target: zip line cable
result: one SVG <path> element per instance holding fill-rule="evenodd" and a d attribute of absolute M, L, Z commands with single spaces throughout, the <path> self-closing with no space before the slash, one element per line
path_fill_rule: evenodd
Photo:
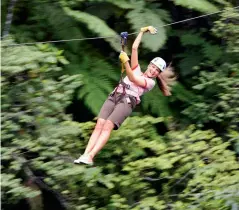
<path fill-rule="evenodd" d="M 72 39 L 54 40 L 50 41 L 34 42 L 24 43 L 14 44 L 4 45 L 1 47 L 11 47 L 15 46 L 30 45 L 38 44 L 55 43 L 63 42 L 78 41 L 90 40 L 99 39 L 115 38 L 119 38 L 118 34 L 117 36 L 104 36 L 88 38 L 82 38 Z M 156 28 L 160 28 L 164 27 L 181 23 L 196 19 L 209 16 L 223 12 L 225 10 L 221 10 L 216 12 L 215 12 L 199 16 L 193 18 L 189 18 L 184 20 L 179 21 L 167 24 L 156 27 Z M 235 6 L 237 7 L 230 8 L 230 10 L 237 9 L 239 6 Z M 128 34 L 129 35 L 137 34 L 139 32 L 136 32 Z"/>
<path fill-rule="evenodd" d="M 223 12 L 225 10 L 221 10 L 216 12 L 203 15 L 192 18 L 190 18 L 183 20 L 175 22 L 168 24 L 167 24 L 160 26 L 159 26 L 155 28 L 160 28 L 168 26 L 177 24 L 185 22 L 196 19 L 204 17 L 209 16 Z M 235 6 L 237 7 L 230 8 L 230 10 L 237 9 L 239 6 Z M 139 32 L 137 32 L 129 34 L 130 35 L 136 34 Z"/>

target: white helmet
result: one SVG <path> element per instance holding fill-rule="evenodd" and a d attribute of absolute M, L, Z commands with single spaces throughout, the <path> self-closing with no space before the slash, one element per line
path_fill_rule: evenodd
<path fill-rule="evenodd" d="M 158 67 L 161 71 L 164 71 L 166 67 L 166 63 L 162 58 L 158 57 L 154 58 L 151 62 L 152 63 Z"/>

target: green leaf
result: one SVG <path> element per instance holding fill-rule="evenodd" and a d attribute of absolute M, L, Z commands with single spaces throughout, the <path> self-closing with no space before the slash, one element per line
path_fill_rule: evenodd
<path fill-rule="evenodd" d="M 219 10 L 215 5 L 211 3 L 207 0 L 174 0 L 175 4 L 178 5 L 191 9 L 197 10 L 201 12 L 215 12 Z"/>
<path fill-rule="evenodd" d="M 64 7 L 64 11 L 70 16 L 83 23 L 87 25 L 87 26 L 91 31 L 95 33 L 99 36 L 104 37 L 105 40 L 110 43 L 111 47 L 117 51 L 118 51 L 120 46 L 119 41 L 119 36 L 116 32 L 106 25 L 105 21 L 104 21 L 93 15 L 84 12 L 71 10 L 70 8 Z"/>
<path fill-rule="evenodd" d="M 162 117 L 165 117 L 172 116 L 172 113 L 169 107 L 168 106 L 169 100 L 165 95 L 164 97 L 162 93 L 156 85 L 153 90 L 143 96 L 142 105 L 143 108 L 148 112 L 149 109 L 150 111 L 150 112 Z"/>
<path fill-rule="evenodd" d="M 133 9 L 134 7 L 134 5 L 127 1 L 123 0 L 118 1 L 112 0 L 106 0 L 106 1 L 115 5 L 123 9 Z"/>
<path fill-rule="evenodd" d="M 144 36 L 142 40 L 143 46 L 154 52 L 156 52 L 165 44 L 166 40 L 166 32 L 165 27 L 161 27 L 166 23 L 163 22 L 158 14 L 151 10 L 143 8 L 139 8 L 133 10 L 129 12 L 126 16 L 133 29 L 137 32 L 139 32 L 141 27 L 149 26 L 153 26 L 157 28 L 158 31 L 156 35 L 146 34 Z"/>

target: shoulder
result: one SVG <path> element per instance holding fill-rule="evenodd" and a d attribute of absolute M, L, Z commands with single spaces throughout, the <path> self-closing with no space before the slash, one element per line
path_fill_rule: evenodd
<path fill-rule="evenodd" d="M 145 88 L 149 90 L 150 90 L 154 87 L 156 83 L 154 79 L 149 78 L 145 77 L 145 83 L 146 81 Z"/>

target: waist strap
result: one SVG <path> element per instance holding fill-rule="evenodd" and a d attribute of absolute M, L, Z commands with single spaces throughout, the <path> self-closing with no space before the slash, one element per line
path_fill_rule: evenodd
<path fill-rule="evenodd" d="M 126 83 L 122 80 L 121 80 L 119 84 L 120 85 L 124 88 L 128 90 L 127 92 L 128 94 L 131 93 L 129 94 L 135 96 L 133 97 L 138 97 L 138 92 L 136 91 L 132 88 L 131 87 L 130 85 Z"/>
<path fill-rule="evenodd" d="M 121 85 L 127 89 L 130 89 L 130 85 L 126 83 L 122 80 L 121 80 L 119 84 L 120 85 Z"/>
<path fill-rule="evenodd" d="M 126 93 L 125 89 L 127 89 L 127 95 L 129 95 L 135 97 L 137 99 L 139 97 L 138 92 L 137 92 L 133 89 L 130 87 L 130 85 L 124 82 L 123 79 L 121 79 L 118 85 L 114 90 L 112 93 L 114 96 L 114 93 L 120 93 L 125 95 Z M 122 87 L 122 89 L 120 90 L 117 88 Z"/>
<path fill-rule="evenodd" d="M 130 95 L 136 98 L 139 97 L 138 93 L 136 93 L 136 92 L 131 90 L 127 90 L 127 95 Z M 119 91 L 121 90 L 116 90 L 117 93 L 124 93 L 124 91 L 123 90 Z"/>

